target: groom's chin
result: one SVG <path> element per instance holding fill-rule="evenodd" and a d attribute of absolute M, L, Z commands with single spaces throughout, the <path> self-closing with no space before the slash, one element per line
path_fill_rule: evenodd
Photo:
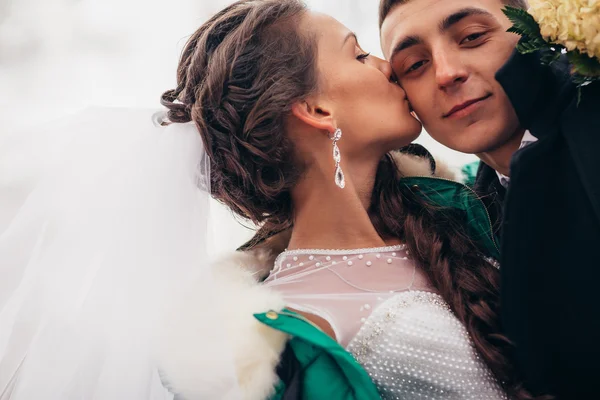
<path fill-rule="evenodd" d="M 496 120 L 495 118 L 491 120 L 478 120 L 462 127 L 454 127 L 450 125 L 444 126 L 443 129 L 437 129 L 430 127 L 427 131 L 434 139 L 445 146 L 462 153 L 471 154 L 485 153 L 501 146 L 509 140 L 515 133 L 518 129 L 518 122 L 507 124 L 507 120 Z"/>

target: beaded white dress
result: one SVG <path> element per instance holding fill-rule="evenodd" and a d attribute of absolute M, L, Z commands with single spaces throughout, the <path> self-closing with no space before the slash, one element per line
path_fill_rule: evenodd
<path fill-rule="evenodd" d="M 441 297 L 437 294 L 411 259 L 404 245 L 354 250 L 292 250 L 280 254 L 265 284 L 282 294 L 288 307 L 323 318 L 331 325 L 337 340 L 355 357 L 370 375 L 384 399 L 471 399 L 475 400 L 506 399 L 506 395 L 476 351 L 466 330 Z"/>

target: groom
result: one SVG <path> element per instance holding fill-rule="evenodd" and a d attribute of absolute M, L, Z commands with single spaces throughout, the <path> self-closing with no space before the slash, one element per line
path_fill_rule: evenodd
<path fill-rule="evenodd" d="M 575 90 L 569 79 L 567 66 L 558 62 L 550 68 L 541 66 L 538 53 L 524 56 L 512 52 L 520 38 L 505 31 L 512 25 L 501 10 L 507 5 L 526 8 L 525 0 L 381 0 L 380 21 L 382 49 L 424 127 L 436 140 L 457 151 L 476 154 L 481 160 L 474 189 L 485 199 L 502 239 L 502 308 L 505 333 L 515 343 L 518 367 L 524 375 L 526 387 L 536 394 L 555 394 L 561 399 L 584 399 L 600 392 L 596 384 L 600 372 L 600 177 L 600 84 L 593 84 L 584 88 L 579 106 Z"/>

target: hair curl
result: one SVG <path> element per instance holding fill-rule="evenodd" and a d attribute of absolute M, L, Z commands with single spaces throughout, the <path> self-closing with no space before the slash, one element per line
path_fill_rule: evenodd
<path fill-rule="evenodd" d="M 295 160 L 292 144 L 285 134 L 285 122 L 293 103 L 303 99 L 316 88 L 315 51 L 314 38 L 298 35 L 297 27 L 305 6 L 300 1 L 238 1 L 219 12 L 194 33 L 185 46 L 178 69 L 178 88 L 163 93 L 161 103 L 169 109 L 167 117 L 172 123 L 194 121 L 200 132 L 211 162 L 211 185 L 213 196 L 229 207 L 237 214 L 269 229 L 277 229 L 289 226 L 292 209 L 290 190 L 295 184 L 302 171 L 301 165 Z"/>
<path fill-rule="evenodd" d="M 177 123 L 193 121 L 198 128 L 211 161 L 212 195 L 239 215 L 261 226 L 260 232 L 265 236 L 292 226 L 293 208 L 290 191 L 302 173 L 302 165 L 295 159 L 293 146 L 286 134 L 286 120 L 290 113 L 292 104 L 305 98 L 317 88 L 316 43 L 315 38 L 299 33 L 298 25 L 306 7 L 300 0 L 243 0 L 235 3 L 219 12 L 195 32 L 186 45 L 179 64 L 176 89 L 164 92 L 161 103 L 168 108 L 168 120 Z M 501 335 L 499 311 L 499 272 L 482 258 L 476 244 L 464 232 L 465 216 L 459 212 L 430 205 L 404 185 L 398 184 L 399 174 L 391 156 L 387 155 L 379 165 L 369 213 L 375 227 L 381 235 L 398 237 L 405 242 L 417 262 L 469 332 L 478 352 L 510 395 L 519 399 L 531 398 L 520 386 L 510 360 L 511 346 Z"/>

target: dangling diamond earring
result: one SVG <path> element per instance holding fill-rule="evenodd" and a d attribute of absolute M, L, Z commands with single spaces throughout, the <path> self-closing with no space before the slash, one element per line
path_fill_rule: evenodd
<path fill-rule="evenodd" d="M 337 186 L 343 189 L 345 186 L 345 178 L 342 170 L 340 166 L 341 158 L 341 154 L 339 149 L 336 143 L 341 139 L 342 135 L 342 131 L 338 128 L 330 137 L 333 142 L 333 157 L 335 164 L 335 182 Z"/>

